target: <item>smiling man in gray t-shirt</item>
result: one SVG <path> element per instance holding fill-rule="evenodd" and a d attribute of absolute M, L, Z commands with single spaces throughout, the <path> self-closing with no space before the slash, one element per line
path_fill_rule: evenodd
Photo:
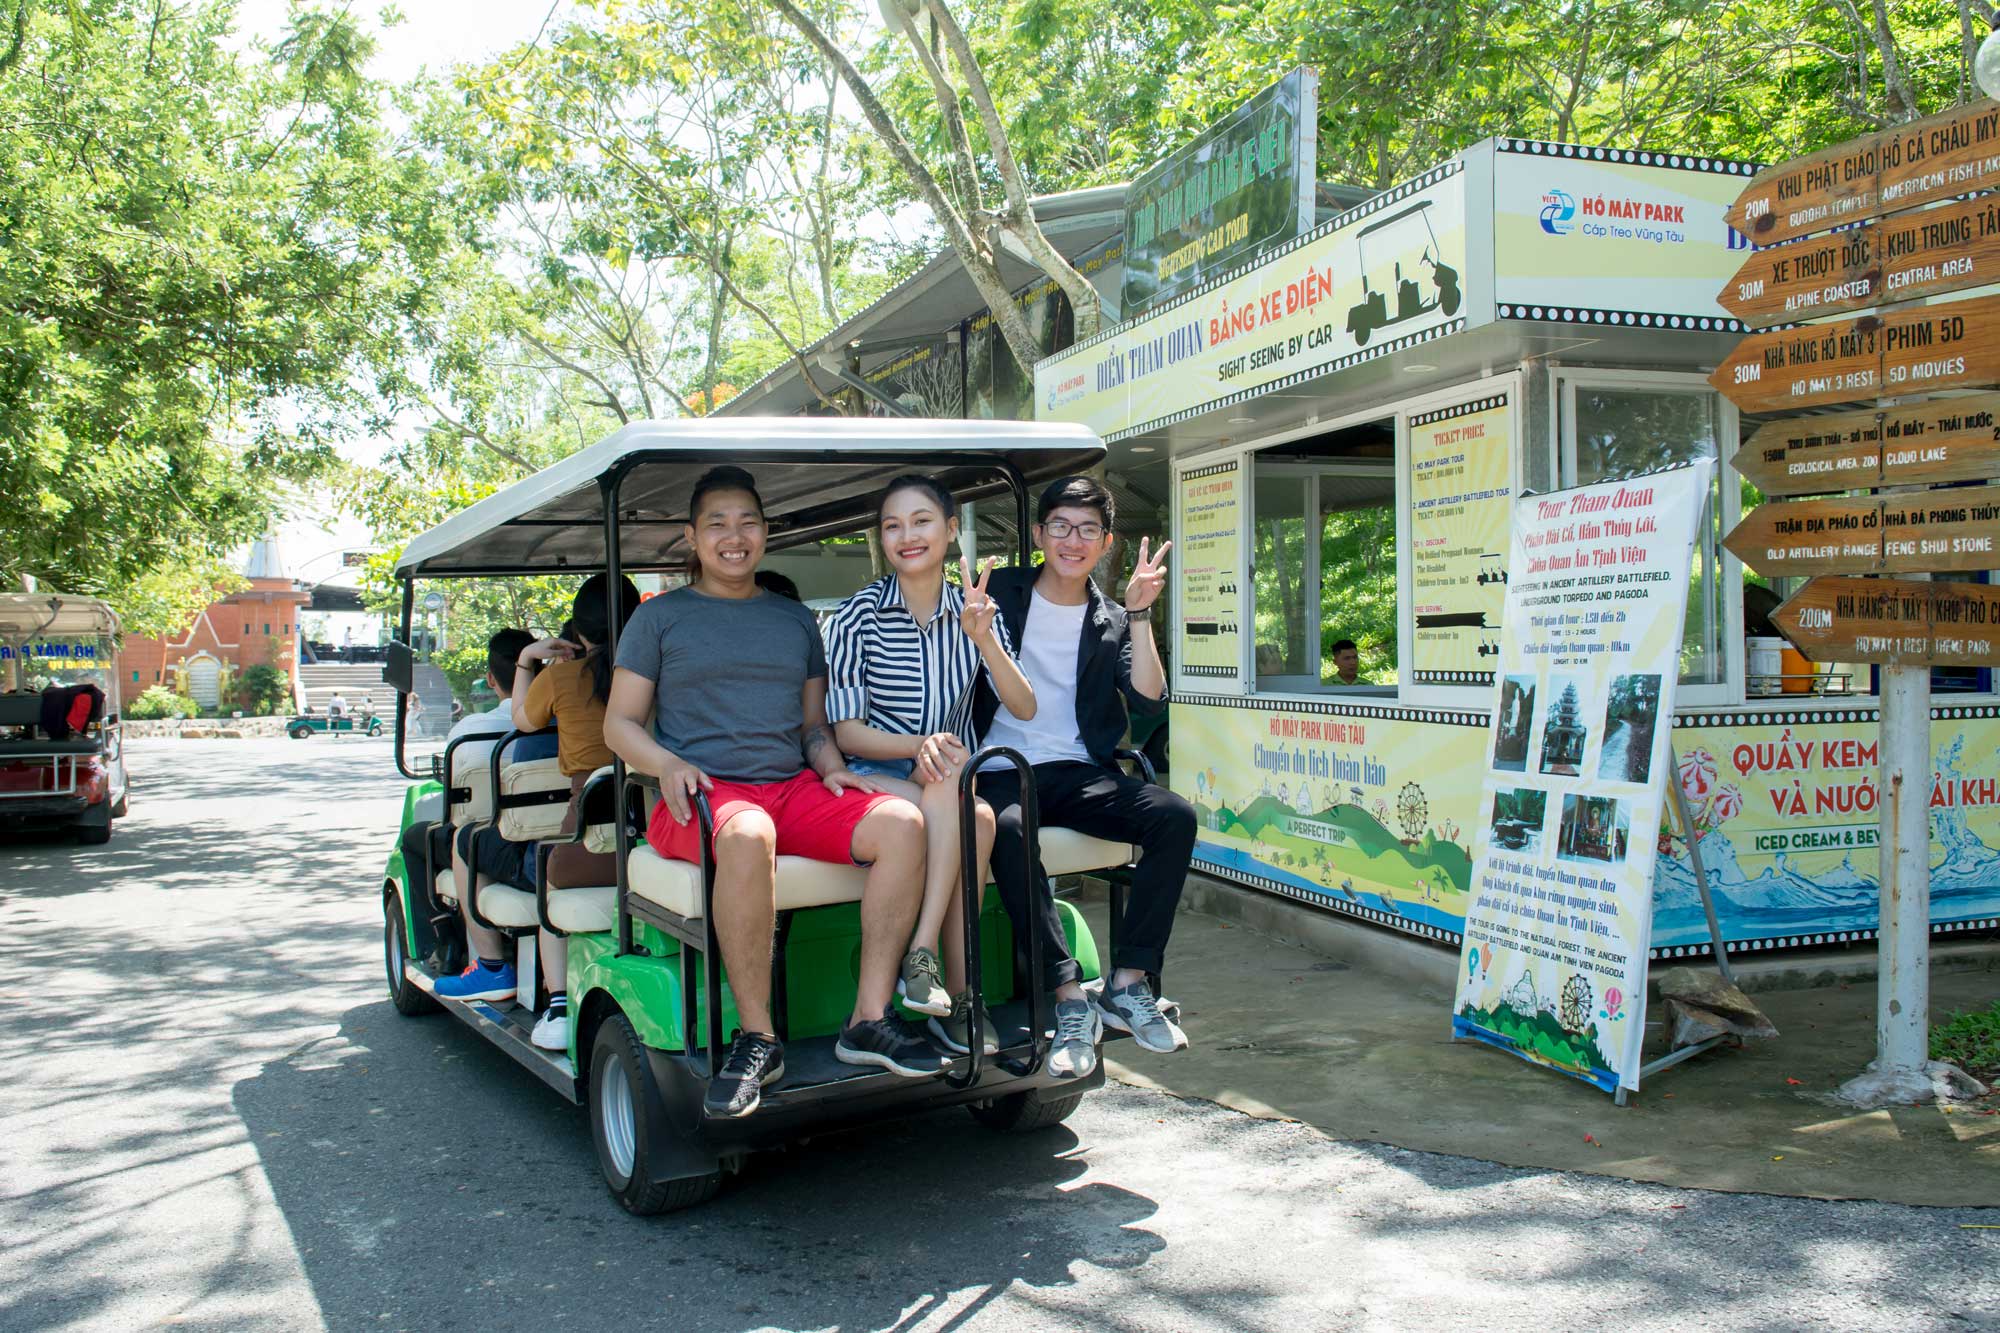
<path fill-rule="evenodd" d="M 770 1016 L 771 946 L 775 924 L 775 857 L 788 856 L 868 867 L 861 905 L 862 938 L 856 1004 L 834 1047 L 837 1059 L 910 1077 L 936 1076 L 945 1066 L 937 1051 L 889 1008 L 901 960 L 912 936 L 924 885 L 925 836 L 918 808 L 848 771 L 825 717 L 827 667 L 816 623 L 807 608 L 757 587 L 754 573 L 765 548 L 765 519 L 752 477 L 740 468 L 718 466 L 695 484 L 686 536 L 701 569 L 695 584 L 642 604 L 620 636 L 604 731 L 606 742 L 632 769 L 658 778 L 662 794 L 648 822 L 647 841 L 659 856 L 699 863 L 701 832 L 691 806 L 698 793 L 707 796 L 714 818 L 715 930 L 742 1026 L 704 1100 L 708 1115 L 735 1118 L 755 1112 L 763 1086 L 783 1078 L 783 1053 Z"/>

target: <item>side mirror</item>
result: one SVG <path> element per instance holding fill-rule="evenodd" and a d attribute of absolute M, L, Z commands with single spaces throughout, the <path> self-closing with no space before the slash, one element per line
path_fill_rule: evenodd
<path fill-rule="evenodd" d="M 399 641 L 391 641 L 387 646 L 381 680 L 403 694 L 413 693 L 415 654 L 410 646 Z"/>

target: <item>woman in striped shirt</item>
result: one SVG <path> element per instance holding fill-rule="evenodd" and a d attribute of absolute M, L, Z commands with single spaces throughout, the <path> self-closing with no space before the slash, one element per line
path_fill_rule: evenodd
<path fill-rule="evenodd" d="M 920 805 L 926 825 L 928 856 L 924 903 L 897 987 L 910 1009 L 930 1016 L 929 1030 L 949 1049 L 965 1052 L 971 1007 L 964 972 L 957 776 L 973 749 L 972 716 L 975 687 L 984 671 L 1008 710 L 1021 719 L 1034 716 L 1034 693 L 1013 655 L 995 604 L 961 559 L 964 590 L 945 580 L 945 563 L 959 533 L 950 491 L 933 476 L 905 475 L 890 481 L 878 503 L 878 536 L 892 572 L 846 599 L 827 626 L 828 687 L 827 714 L 851 771 Z M 995 830 L 992 810 L 982 800 L 976 807 L 982 885 Z M 983 1024 L 990 1050 L 992 1024 Z M 937 946 L 942 932 L 942 968 Z"/>

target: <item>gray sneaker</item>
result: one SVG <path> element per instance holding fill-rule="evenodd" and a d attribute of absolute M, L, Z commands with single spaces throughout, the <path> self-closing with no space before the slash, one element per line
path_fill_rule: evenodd
<path fill-rule="evenodd" d="M 1140 981 L 1114 991 L 1108 989 L 1098 998 L 1097 1007 L 1106 1025 L 1130 1034 L 1139 1046 L 1157 1053 L 1172 1053 L 1187 1047 L 1187 1039 L 1177 1023 L 1162 1013 L 1158 1002 L 1145 982 Z"/>
<path fill-rule="evenodd" d="M 1055 1012 L 1056 1024 L 1055 1038 L 1046 1066 L 1049 1074 L 1056 1078 L 1085 1078 L 1096 1070 L 1098 1060 L 1097 1045 L 1101 1039 L 1103 1024 L 1098 1009 L 1087 1000 L 1058 1001 Z"/>
<path fill-rule="evenodd" d="M 904 959 L 896 988 L 906 1007 L 913 1012 L 929 1016 L 949 1016 L 953 1004 L 950 995 L 943 985 L 941 967 L 936 952 L 920 946 L 911 949 Z"/>
<path fill-rule="evenodd" d="M 956 998 L 951 1013 L 946 1016 L 929 1018 L 927 1025 L 928 1030 L 939 1043 L 956 1055 L 969 1053 L 969 1033 L 971 1010 L 971 998 L 968 992 Z M 980 1007 L 983 1054 L 989 1056 L 997 1054 L 999 1049 L 992 1016 L 982 1003 Z"/>

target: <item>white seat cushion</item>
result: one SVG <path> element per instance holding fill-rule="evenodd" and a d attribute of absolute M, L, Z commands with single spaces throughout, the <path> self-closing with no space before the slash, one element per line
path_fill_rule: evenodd
<path fill-rule="evenodd" d="M 443 901 L 455 904 L 457 900 L 456 884 L 453 872 L 449 868 L 438 872 L 435 887 L 437 896 Z"/>
<path fill-rule="evenodd" d="M 498 822 L 499 831 L 510 841 L 528 842 L 559 837 L 568 808 L 567 800 L 501 810 Z M 571 780 L 561 772 L 557 757 L 503 764 L 501 775 L 501 792 L 503 796 L 559 791 L 568 794 Z"/>
<path fill-rule="evenodd" d="M 490 821 L 493 814 L 493 796 L 490 763 L 467 763 L 462 761 L 454 764 L 455 785 L 466 788 L 469 793 L 468 800 L 453 804 L 450 815 L 455 825 Z M 485 750 L 490 757 L 490 746 Z"/>
<path fill-rule="evenodd" d="M 777 906 L 781 911 L 861 900 L 866 871 L 851 865 L 836 865 L 790 856 L 777 857 Z M 630 892 L 683 917 L 699 917 L 701 909 L 701 883 L 699 867 L 689 862 L 662 858 L 644 843 L 633 849 L 628 866 Z M 1136 847 L 1091 837 L 1069 829 L 1052 827 L 1041 830 L 1041 849 L 1045 868 L 1050 875 L 1065 875 L 1123 866 L 1136 859 Z"/>
<path fill-rule="evenodd" d="M 550 918 L 556 928 L 567 933 L 584 933 L 607 932 L 615 927 L 616 888 L 608 885 L 551 889 L 548 896 Z"/>
<path fill-rule="evenodd" d="M 780 911 L 860 900 L 866 872 L 853 865 L 837 865 L 782 855 L 777 858 L 777 906 Z M 692 863 L 662 858 L 643 843 L 632 850 L 628 864 L 629 889 L 632 894 L 683 917 L 698 918 L 702 912 L 700 867 Z"/>
<path fill-rule="evenodd" d="M 535 895 L 508 885 L 488 884 L 479 890 L 479 911 L 495 927 L 521 929 L 538 927 L 539 921 Z"/>
<path fill-rule="evenodd" d="M 1137 859 L 1138 849 L 1132 845 L 1100 839 L 1066 828 L 1045 825 L 1039 831 L 1040 848 L 1045 871 L 1053 877 L 1124 866 Z"/>

